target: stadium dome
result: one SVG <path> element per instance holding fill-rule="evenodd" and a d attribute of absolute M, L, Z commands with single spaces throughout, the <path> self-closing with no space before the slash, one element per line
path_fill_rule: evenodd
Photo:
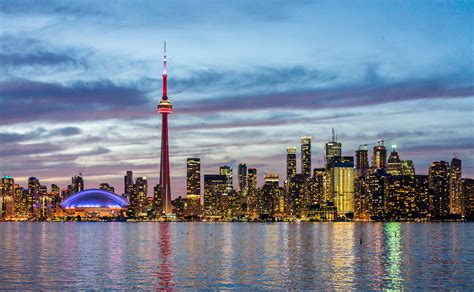
<path fill-rule="evenodd" d="M 107 208 L 111 209 L 120 208 L 125 208 L 129 206 L 129 203 L 123 198 L 113 193 L 104 190 L 98 189 L 89 189 L 77 193 L 68 198 L 61 203 L 60 206 L 65 209 L 84 208 Z"/>

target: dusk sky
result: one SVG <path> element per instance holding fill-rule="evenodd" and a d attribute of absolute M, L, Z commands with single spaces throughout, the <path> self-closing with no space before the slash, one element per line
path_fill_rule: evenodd
<path fill-rule="evenodd" d="M 285 175 L 286 146 L 298 146 L 298 171 L 300 167 L 300 136 L 312 136 L 312 167 L 322 167 L 324 143 L 331 139 L 331 128 L 335 127 L 345 155 L 353 155 L 360 144 L 373 143 L 383 138 L 388 139 L 387 146 L 396 143 L 401 159 L 413 159 L 417 174 L 426 174 L 431 161 L 451 160 L 454 154 L 462 160 L 464 177 L 474 177 L 474 1 L 121 1 L 4 1 L 0 1 L 0 175 L 13 175 L 17 183 L 26 186 L 28 176 L 37 176 L 43 184 L 56 183 L 65 188 L 84 166 L 85 188 L 96 188 L 100 182 L 110 182 L 121 194 L 125 170 L 133 170 L 136 175 L 147 175 L 151 190 L 159 178 L 161 117 L 155 111 L 161 96 L 161 81 L 163 41 L 167 41 L 168 56 L 169 94 L 175 111 L 170 117 L 170 149 L 172 192 L 174 197 L 185 194 L 186 157 L 201 157 L 203 174 L 217 173 L 220 165 L 234 164 L 234 180 L 239 161 L 258 169 L 260 183 L 265 173 L 278 172 L 282 183 Z"/>

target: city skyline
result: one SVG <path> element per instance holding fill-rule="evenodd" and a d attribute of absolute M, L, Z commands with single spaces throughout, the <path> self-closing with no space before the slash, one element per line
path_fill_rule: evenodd
<path fill-rule="evenodd" d="M 467 24 L 473 10 L 467 5 L 445 6 L 428 3 L 403 4 L 390 12 L 374 10 L 375 2 L 354 5 L 354 10 L 363 16 L 335 11 L 324 4 L 303 2 L 293 5 L 282 3 L 282 8 L 263 14 L 266 4 L 250 5 L 243 3 L 185 12 L 185 16 L 193 19 L 191 28 L 185 17 L 175 19 L 176 6 L 163 3 L 156 21 L 151 20 L 155 9 L 151 3 L 134 8 L 123 2 L 115 7 L 106 2 L 88 9 L 87 4 L 51 2 L 49 6 L 25 2 L 6 2 L 0 12 L 7 25 L 0 29 L 3 46 L 0 57 L 4 65 L 0 82 L 1 120 L 0 135 L 2 164 L 1 175 L 12 175 L 23 185 L 31 175 L 39 177 L 43 183 L 69 184 L 71 177 L 84 170 L 86 188 L 96 187 L 102 182 L 108 182 L 121 194 L 124 171 L 129 170 L 140 176 L 147 175 L 151 187 L 159 181 L 159 121 L 154 110 L 161 96 L 160 63 L 161 42 L 166 39 L 171 47 L 169 70 L 172 74 L 169 91 L 176 106 L 170 126 L 170 157 L 173 197 L 186 196 L 186 158 L 200 157 L 202 174 L 213 174 L 222 165 L 233 164 L 235 187 L 237 164 L 246 163 L 249 168 L 257 168 L 260 186 L 265 172 L 285 174 L 286 147 L 297 146 L 297 172 L 301 170 L 299 137 L 312 136 L 312 167 L 324 167 L 324 144 L 331 140 L 331 128 L 336 127 L 343 154 L 352 156 L 360 144 L 373 143 L 383 138 L 399 145 L 400 158 L 414 161 L 418 173 L 426 174 L 431 161 L 450 161 L 454 153 L 463 161 L 463 177 L 473 177 L 472 105 L 474 93 L 472 82 L 472 45 L 473 29 Z M 280 43 L 274 35 L 275 31 L 293 40 Z M 325 24 L 324 14 L 334 12 L 330 27 Z M 317 15 L 305 13 L 309 5 L 312 9 Z M 433 13 L 425 15 L 423 9 L 432 9 Z M 380 29 L 372 26 L 372 20 L 380 24 Z M 225 35 L 230 31 L 234 32 L 234 39 Z M 263 35 L 269 31 L 273 32 L 267 40 Z M 345 20 L 344 26 L 333 19 Z M 210 38 L 217 41 L 205 43 Z"/>

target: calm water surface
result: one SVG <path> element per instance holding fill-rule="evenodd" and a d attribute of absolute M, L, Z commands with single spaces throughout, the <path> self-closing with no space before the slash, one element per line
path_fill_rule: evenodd
<path fill-rule="evenodd" d="M 354 289 L 358 290 L 377 289 L 409 289 L 422 288 L 468 290 L 474 290 L 474 223 L 315 223 L 104 223 L 0 223 L 0 288 L 9 289 L 126 289 L 184 288 L 243 289 Z"/>

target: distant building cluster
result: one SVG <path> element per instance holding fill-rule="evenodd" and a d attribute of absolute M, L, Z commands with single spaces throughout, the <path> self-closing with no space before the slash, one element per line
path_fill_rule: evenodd
<path fill-rule="evenodd" d="M 162 192 L 159 184 L 150 191 L 147 177 L 133 177 L 133 171 L 127 171 L 124 177 L 124 193 L 116 196 L 114 187 L 102 182 L 98 190 L 84 190 L 84 180 L 81 174 L 72 177 L 70 185 L 62 189 L 54 183 L 49 189 L 36 178 L 31 176 L 26 187 L 15 184 L 14 177 L 4 176 L 1 181 L 0 216 L 1 220 L 74 220 L 78 217 L 91 220 L 108 218 L 126 220 L 157 220 L 166 215 L 167 220 L 246 221 L 254 220 L 267 221 L 301 220 L 312 221 L 416 221 L 473 219 L 474 215 L 474 180 L 463 178 L 461 159 L 453 158 L 451 162 L 439 161 L 431 163 L 427 175 L 417 175 L 412 160 L 401 160 L 394 144 L 389 155 L 383 140 L 375 144 L 370 160 L 368 144 L 361 145 L 353 156 L 342 156 L 342 145 L 333 134 L 333 140 L 325 144 L 324 168 L 311 168 L 311 137 L 301 137 L 300 171 L 297 170 L 297 147 L 288 147 L 286 151 L 286 175 L 283 179 L 276 173 L 265 173 L 263 186 L 257 185 L 258 170 L 240 162 L 236 173 L 238 186 L 234 187 L 234 170 L 232 165 L 223 165 L 213 174 L 201 174 L 201 158 L 188 158 L 186 170 L 186 197 L 178 197 L 172 201 L 173 216 L 164 213 L 162 202 Z"/>

